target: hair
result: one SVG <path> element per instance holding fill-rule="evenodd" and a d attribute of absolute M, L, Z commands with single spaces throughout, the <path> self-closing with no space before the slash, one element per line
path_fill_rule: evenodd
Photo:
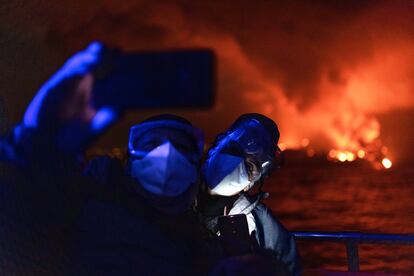
<path fill-rule="evenodd" d="M 191 123 L 191 122 L 184 118 L 183 117 L 172 114 L 159 114 L 161 115 L 156 115 L 148 118 L 142 121 L 141 123 L 156 121 L 169 120 L 177 121 L 188 125 L 190 126 L 194 126 Z"/>

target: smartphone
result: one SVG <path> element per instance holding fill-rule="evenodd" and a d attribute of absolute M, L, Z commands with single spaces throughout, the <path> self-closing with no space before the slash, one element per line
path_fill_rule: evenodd
<path fill-rule="evenodd" d="M 252 251 L 252 240 L 249 234 L 247 219 L 245 214 L 238 214 L 236 215 L 222 216 L 218 218 L 218 234 L 221 240 L 225 242 L 225 247 L 228 252 L 232 255 L 246 254 Z"/>
<path fill-rule="evenodd" d="M 126 53 L 119 51 L 111 53 L 110 57 L 103 63 L 106 65 L 96 71 L 92 99 L 94 107 L 100 107 L 108 105 L 126 109 L 131 108 L 150 108 L 209 107 L 213 105 L 215 85 L 215 56 L 212 50 L 205 49 L 198 49 L 194 50 L 186 50 Z"/>

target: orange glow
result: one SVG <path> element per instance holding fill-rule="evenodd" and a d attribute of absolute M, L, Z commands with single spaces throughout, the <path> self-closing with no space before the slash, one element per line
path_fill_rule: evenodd
<path fill-rule="evenodd" d="M 347 161 L 347 154 L 343 152 L 340 152 L 337 157 L 339 161 L 343 162 Z"/>
<path fill-rule="evenodd" d="M 382 160 L 382 164 L 385 169 L 388 169 L 392 167 L 392 163 L 391 160 L 387 159 L 389 158 L 385 158 Z"/>
<path fill-rule="evenodd" d="M 370 163 L 373 168 L 378 170 L 387 169 L 392 166 L 392 162 L 386 156 L 388 155 L 383 152 L 389 152 L 386 146 L 385 147 L 380 139 L 376 139 L 370 143 L 363 145 L 354 145 L 344 149 L 331 149 L 327 155 L 327 159 L 332 161 L 349 162 L 353 162 L 358 159 L 363 159 Z"/>
<path fill-rule="evenodd" d="M 309 157 L 313 157 L 315 154 L 316 153 L 314 149 L 308 149 L 307 152 L 307 156 Z"/>
<path fill-rule="evenodd" d="M 364 150 L 359 150 L 357 153 L 358 158 L 362 159 L 365 158 L 366 154 Z"/>
<path fill-rule="evenodd" d="M 354 161 L 356 159 L 356 155 L 353 153 L 349 151 L 334 150 L 330 150 L 328 154 L 328 159 L 335 159 L 340 161 L 343 162 L 347 161 L 350 162 Z"/>
<path fill-rule="evenodd" d="M 307 147 L 309 145 L 310 141 L 308 138 L 303 138 L 301 142 L 302 147 Z"/>
<path fill-rule="evenodd" d="M 355 160 L 355 154 L 354 154 L 351 152 L 347 152 L 347 161 L 351 162 Z"/>
<path fill-rule="evenodd" d="M 119 1 L 105 1 L 104 15 L 100 14 L 101 8 L 87 17 L 95 20 L 69 20 L 75 12 L 71 13 L 65 20 L 46 20 L 57 25 L 44 27 L 55 45 L 63 45 L 62 52 L 80 48 L 80 44 L 94 36 L 127 51 L 186 48 L 211 48 L 217 55 L 217 96 L 214 112 L 195 111 L 177 111 L 201 127 L 212 137 L 227 127 L 231 118 L 236 118 L 241 114 L 255 110 L 275 120 L 280 127 L 283 141 L 279 146 L 283 150 L 290 149 L 306 151 L 310 145 L 318 153 L 327 151 L 329 160 L 353 161 L 359 158 L 371 163 L 377 162 L 382 169 L 381 161 L 386 156 L 396 156 L 392 147 L 382 151 L 381 147 L 367 148 L 388 129 L 380 126 L 379 116 L 391 111 L 406 110 L 414 107 L 413 81 L 414 43 L 412 32 L 412 1 L 407 1 L 409 8 L 400 10 L 400 3 L 394 7 L 389 3 L 405 1 L 376 1 L 382 4 L 364 6 L 359 15 L 349 17 L 347 12 L 326 18 L 335 19 L 333 24 L 327 24 L 314 15 L 314 9 L 319 10 L 319 5 L 333 12 L 323 4 L 309 4 L 310 9 L 297 9 L 304 13 L 285 13 L 283 8 L 279 10 L 277 1 L 265 1 L 270 4 L 252 5 L 246 1 L 229 14 L 227 5 L 202 4 L 189 4 L 196 1 L 153 1 L 154 4 L 142 5 L 141 1 L 125 1 L 133 3 L 119 6 Z M 243 20 L 247 6 L 252 10 L 250 20 Z M 126 18 L 116 25 L 106 18 Z M 43 32 L 35 32 L 39 40 L 43 39 Z M 309 39 L 309 33 L 315 33 L 315 39 Z M 149 114 L 135 113 L 134 118 Z M 143 7 L 145 12 L 135 13 Z M 389 24 L 382 24 L 384 18 Z M 277 19 L 283 17 L 282 23 Z"/>

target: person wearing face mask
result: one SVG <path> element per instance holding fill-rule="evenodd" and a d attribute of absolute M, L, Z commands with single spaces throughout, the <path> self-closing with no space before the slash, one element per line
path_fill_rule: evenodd
<path fill-rule="evenodd" d="M 97 158 L 85 166 L 84 154 L 93 140 L 101 134 L 120 117 L 115 107 L 107 106 L 97 109 L 91 103 L 94 73 L 104 62 L 103 54 L 106 49 L 99 43 L 93 43 L 85 49 L 72 56 L 40 89 L 27 108 L 22 121 L 5 136 L 0 138 L 0 234 L 0 275 L 203 275 L 209 269 L 211 252 L 219 256 L 219 250 L 214 249 L 214 241 L 204 243 L 204 235 L 211 237 L 201 229 L 198 219 L 192 211 L 199 180 L 199 164 L 203 147 L 202 133 L 183 118 L 172 115 L 164 115 L 153 117 L 131 128 L 128 144 L 129 159 L 126 165 L 119 160 L 108 157 Z"/>
<path fill-rule="evenodd" d="M 97 193 L 91 196 L 81 212 L 77 222 L 78 258 L 87 262 L 82 265 L 95 273 L 119 275 L 133 273 L 157 275 L 165 274 L 172 275 L 204 274 L 221 253 L 219 242 L 209 238 L 208 232 L 204 231 L 192 209 L 199 185 L 199 164 L 203 148 L 203 140 L 201 131 L 195 128 L 186 119 L 173 115 L 166 114 L 150 118 L 134 126 L 130 130 L 128 149 L 129 156 L 125 167 L 117 160 L 106 157 L 94 159 L 84 173 L 98 185 Z M 97 258 L 103 253 L 98 250 L 108 247 L 105 259 Z M 117 251 L 108 249 L 117 246 Z M 108 270 L 108 266 L 115 270 Z"/>
<path fill-rule="evenodd" d="M 279 166 L 276 156 L 280 157 L 281 152 L 277 145 L 279 138 L 279 131 L 276 124 L 266 116 L 255 113 L 241 115 L 225 133 L 219 134 L 213 144 L 208 151 L 202 170 L 205 190 L 199 195 L 198 208 L 205 225 L 214 233 L 220 234 L 219 218 L 223 216 L 229 216 L 244 214 L 247 221 L 248 233 L 253 239 L 261 250 L 286 266 L 291 275 L 300 275 L 301 269 L 293 236 L 287 231 L 271 212 L 260 200 L 269 195 L 261 190 L 265 178 L 274 168 Z M 250 193 L 255 185 L 259 192 L 254 195 Z"/>
<path fill-rule="evenodd" d="M 193 126 L 184 118 L 169 114 L 165 114 L 150 118 L 139 124 L 131 128 L 128 146 L 129 159 L 128 162 L 128 174 L 137 184 L 134 189 L 145 197 L 148 195 L 164 197 L 174 199 L 175 203 L 171 200 L 165 203 L 158 199 L 154 207 L 168 213 L 178 213 L 190 210 L 194 201 L 197 192 L 199 179 L 199 163 L 202 155 L 203 145 L 203 136 L 201 131 Z"/>

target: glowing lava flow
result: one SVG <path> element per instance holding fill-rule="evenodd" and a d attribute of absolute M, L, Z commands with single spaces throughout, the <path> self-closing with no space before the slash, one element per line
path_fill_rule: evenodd
<path fill-rule="evenodd" d="M 375 169 L 379 170 L 386 169 L 390 169 L 393 164 L 391 160 L 387 157 L 388 151 L 387 147 L 383 146 L 380 140 L 376 139 L 371 143 L 367 145 L 363 148 L 356 150 L 336 149 L 332 149 L 328 152 L 327 157 L 329 161 L 345 163 L 346 162 L 353 162 L 359 160 L 365 160 L 371 164 Z M 316 153 L 314 149 L 310 146 L 310 142 L 308 138 L 303 138 L 301 144 L 293 145 L 288 145 L 285 143 L 280 143 L 279 146 L 283 152 L 285 149 L 304 150 L 308 157 L 313 157 Z"/>
<path fill-rule="evenodd" d="M 365 159 L 373 165 L 373 167 L 379 170 L 382 169 L 388 169 L 392 167 L 392 161 L 388 158 L 384 156 L 387 151 L 385 146 L 380 150 L 365 150 L 361 149 L 355 152 L 350 151 L 346 150 L 330 150 L 328 154 L 327 159 L 333 161 L 348 162 L 352 162 L 358 159 Z"/>
<path fill-rule="evenodd" d="M 382 165 L 383 165 L 385 169 L 387 169 L 391 168 L 392 164 L 391 160 L 387 159 L 389 158 L 384 158 L 382 161 Z"/>

